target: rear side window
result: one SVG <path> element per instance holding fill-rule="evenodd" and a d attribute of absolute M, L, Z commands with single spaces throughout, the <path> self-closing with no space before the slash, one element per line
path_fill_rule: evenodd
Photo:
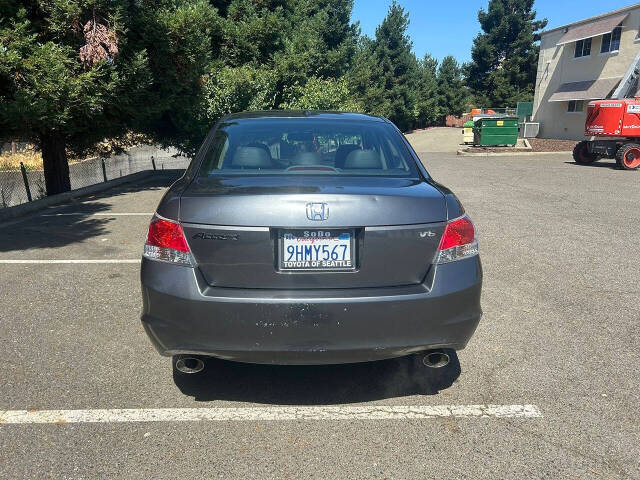
<path fill-rule="evenodd" d="M 371 121 L 353 121 L 306 118 L 264 118 L 256 119 L 231 120 L 221 123 L 213 133 L 199 171 L 199 176 L 204 177 L 219 175 L 295 175 L 306 174 L 410 177 L 417 178 L 419 174 L 413 158 L 409 153 L 399 133 L 387 123 Z"/>

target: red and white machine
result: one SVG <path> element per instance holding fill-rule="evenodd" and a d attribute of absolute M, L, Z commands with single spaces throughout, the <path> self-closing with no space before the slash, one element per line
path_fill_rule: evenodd
<path fill-rule="evenodd" d="M 585 136 L 592 137 L 592 140 L 579 142 L 574 149 L 573 155 L 576 162 L 584 164 L 591 163 L 602 158 L 615 158 L 619 168 L 629 170 L 640 167 L 640 98 L 626 98 L 632 92 L 637 91 L 640 74 L 640 53 L 619 86 L 610 99 L 593 101 L 588 104 L 587 118 L 585 126 Z"/>

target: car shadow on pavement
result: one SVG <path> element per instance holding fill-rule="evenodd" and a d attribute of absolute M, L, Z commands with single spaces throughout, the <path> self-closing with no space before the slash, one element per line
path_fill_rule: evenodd
<path fill-rule="evenodd" d="M 597 167 L 604 168 L 617 169 L 617 166 L 615 161 L 607 162 L 601 160 L 595 162 L 586 164 L 582 164 L 572 161 L 568 161 L 564 162 L 564 163 L 575 166 L 584 167 Z"/>
<path fill-rule="evenodd" d="M 174 382 L 183 394 L 193 397 L 197 401 L 223 400 L 282 405 L 319 405 L 342 404 L 370 401 L 413 395 L 434 395 L 451 386 L 460 377 L 461 369 L 457 353 L 449 351 L 451 362 L 445 367 L 434 369 L 423 366 L 412 357 L 357 364 L 313 366 L 279 366 L 246 364 L 210 358 L 206 360 L 204 370 L 197 374 L 183 374 L 174 369 Z"/>
<path fill-rule="evenodd" d="M 6 226 L 0 223 L 0 252 L 32 250 L 61 247 L 76 243 L 92 238 L 109 234 L 107 224 L 114 219 L 107 216 L 93 217 L 97 213 L 109 213 L 111 205 L 101 200 L 137 193 L 136 192 L 168 188 L 179 176 L 174 172 L 166 174 L 159 174 L 137 184 L 127 184 L 93 195 L 67 203 L 44 209 L 32 215 L 14 220 L 7 221 Z M 70 212 L 74 215 L 56 215 Z M 135 204 L 135 197 L 130 200 Z"/>

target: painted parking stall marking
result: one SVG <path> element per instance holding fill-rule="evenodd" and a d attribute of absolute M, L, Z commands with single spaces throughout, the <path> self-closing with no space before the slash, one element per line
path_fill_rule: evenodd
<path fill-rule="evenodd" d="M 536 405 L 441 405 L 439 406 L 339 406 L 222 408 L 164 408 L 142 409 L 100 409 L 78 410 L 18 410 L 0 411 L 0 424 L 37 424 L 98 423 L 165 422 L 236 421 L 295 421 L 306 420 L 310 421 L 327 420 L 343 421 L 356 420 L 413 420 L 449 417 L 465 418 L 542 418 L 542 413 Z"/>

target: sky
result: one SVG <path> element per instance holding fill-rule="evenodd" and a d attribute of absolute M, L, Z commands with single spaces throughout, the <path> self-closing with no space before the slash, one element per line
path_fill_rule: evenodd
<path fill-rule="evenodd" d="M 410 16 L 409 34 L 413 42 L 413 50 L 420 59 L 427 52 L 440 60 L 447 55 L 453 55 L 460 62 L 469 61 L 472 43 L 480 28 L 477 18 L 477 12 L 482 8 L 487 9 L 488 0 L 397 0 Z M 535 7 L 538 18 L 547 18 L 549 22 L 546 29 L 553 28 L 635 4 L 629 0 L 581 0 L 577 9 L 576 2 L 564 0 L 536 0 Z M 376 29 L 387 13 L 391 0 L 355 0 L 352 21 L 359 21 L 362 33 L 373 37 Z"/>

